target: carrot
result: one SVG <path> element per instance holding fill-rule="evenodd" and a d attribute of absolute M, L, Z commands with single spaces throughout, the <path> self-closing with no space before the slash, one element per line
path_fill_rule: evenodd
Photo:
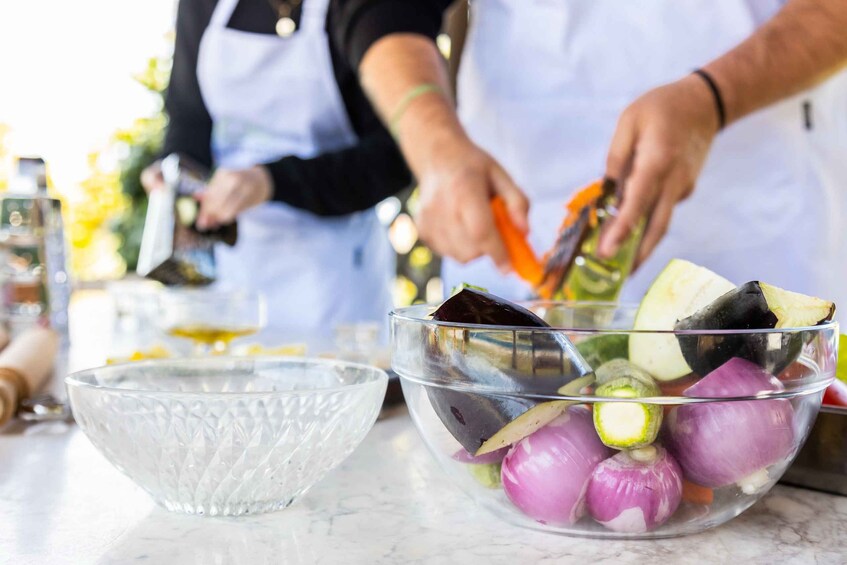
<path fill-rule="evenodd" d="M 491 201 L 491 207 L 496 227 L 506 247 L 512 267 L 521 278 L 535 287 L 542 281 L 544 269 L 522 232 L 515 227 L 510 218 L 505 203 L 501 197 L 495 196 Z"/>
<path fill-rule="evenodd" d="M 566 205 L 567 209 L 571 212 L 577 213 L 587 206 L 593 205 L 602 194 L 602 181 L 598 180 L 580 189 L 574 194 Z"/>
<path fill-rule="evenodd" d="M 684 479 L 682 481 L 682 500 L 695 504 L 708 505 L 712 504 L 714 497 L 713 490 L 707 487 L 701 486 Z"/>

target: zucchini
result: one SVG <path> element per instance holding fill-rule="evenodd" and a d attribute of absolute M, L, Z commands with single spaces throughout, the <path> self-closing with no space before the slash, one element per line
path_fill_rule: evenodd
<path fill-rule="evenodd" d="M 720 296 L 732 290 L 734 286 L 731 282 L 705 268 L 680 259 L 672 259 L 655 279 L 642 300 L 635 318 L 633 329 L 647 332 L 673 330 L 677 321 L 691 315 Z M 673 334 L 647 333 L 632 333 L 629 338 L 629 360 L 646 371 L 660 382 L 674 380 L 692 372 L 681 351 L 680 346 Z"/>
<path fill-rule="evenodd" d="M 629 334 L 602 334 L 600 335 L 592 336 L 576 343 L 576 348 L 588 364 L 592 367 L 598 367 L 603 364 L 614 359 L 627 359 L 629 347 Z"/>
<path fill-rule="evenodd" d="M 661 405 L 632 402 L 597 402 L 594 406 L 593 415 L 595 428 L 601 440 L 606 446 L 618 449 L 636 449 L 651 445 L 655 440 L 662 422 L 663 410 Z M 646 373 L 625 360 L 618 359 L 601 366 L 596 371 L 598 385 L 594 396 L 632 399 L 659 396 L 661 392 L 654 380 Z"/>
<path fill-rule="evenodd" d="M 812 326 L 831 320 L 835 311 L 835 304 L 822 299 L 788 291 L 759 281 L 751 281 L 718 298 L 688 317 L 677 322 L 675 328 L 679 330 L 719 330 L 784 329 Z M 782 333 L 759 333 L 684 335 L 677 336 L 683 355 L 688 363 L 697 374 L 706 375 L 733 357 L 739 357 L 755 363 L 769 372 L 777 375 L 800 356 L 804 340 L 804 331 L 787 331 Z"/>

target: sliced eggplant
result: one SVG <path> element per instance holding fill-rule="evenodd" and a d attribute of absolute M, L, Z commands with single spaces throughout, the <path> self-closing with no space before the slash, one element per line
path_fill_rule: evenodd
<path fill-rule="evenodd" d="M 506 425 L 484 443 L 474 455 L 480 457 L 516 443 L 549 423 L 565 412 L 568 407 L 577 403 L 576 401 L 560 400 L 539 403 L 529 409 Z M 567 396 L 581 395 L 583 388 L 590 386 L 595 380 L 592 373 L 572 381 L 560 388 L 558 393 Z"/>
<path fill-rule="evenodd" d="M 813 326 L 831 320 L 835 311 L 835 306 L 832 302 L 782 289 L 759 281 L 751 281 L 723 295 L 685 319 L 680 320 L 674 327 L 679 330 L 719 330 L 786 329 Z M 695 372 L 705 375 L 735 356 L 755 363 L 773 374 L 778 374 L 798 358 L 801 352 L 804 340 L 804 331 L 786 331 L 782 333 L 751 333 L 700 335 L 677 335 L 678 341 L 685 359 Z"/>
<path fill-rule="evenodd" d="M 670 381 L 686 375 L 691 371 L 673 334 L 649 333 L 650 332 L 673 330 L 677 321 L 691 315 L 717 298 L 735 288 L 731 282 L 705 268 L 680 259 L 672 259 L 653 282 L 642 300 L 636 315 L 633 328 L 647 333 L 632 333 L 629 338 L 629 360 L 646 371 L 658 381 Z"/>
<path fill-rule="evenodd" d="M 532 328 L 548 328 L 548 324 L 529 310 L 485 292 L 466 287 L 442 304 L 433 315 L 433 320 L 460 324 L 504 326 L 502 331 L 489 328 L 477 330 L 468 328 L 443 326 L 425 326 L 426 355 L 424 364 L 428 380 L 437 386 L 427 386 L 427 392 L 435 412 L 450 432 L 469 453 L 475 453 L 491 437 L 541 401 L 519 396 L 526 393 L 555 395 L 561 387 L 578 378 L 590 374 L 592 370 L 565 335 L 559 332 L 543 331 L 534 332 Z M 492 392 L 486 394 L 461 390 L 473 386 L 487 388 Z"/>

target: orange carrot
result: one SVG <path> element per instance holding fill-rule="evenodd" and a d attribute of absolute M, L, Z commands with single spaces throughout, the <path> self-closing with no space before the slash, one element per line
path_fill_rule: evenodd
<path fill-rule="evenodd" d="M 539 261 L 522 232 L 515 227 L 510 218 L 505 203 L 501 197 L 495 196 L 491 201 L 491 207 L 496 227 L 502 239 L 507 250 L 512 267 L 522 279 L 534 286 L 538 285 L 543 277 L 543 266 Z"/>
<path fill-rule="evenodd" d="M 572 212 L 578 212 L 588 205 L 592 205 L 602 194 L 602 181 L 598 180 L 580 189 L 574 194 L 566 205 L 568 210 Z"/>
<path fill-rule="evenodd" d="M 707 487 L 702 486 L 683 479 L 682 482 L 682 500 L 695 504 L 710 505 L 713 501 L 714 497 L 713 490 Z"/>

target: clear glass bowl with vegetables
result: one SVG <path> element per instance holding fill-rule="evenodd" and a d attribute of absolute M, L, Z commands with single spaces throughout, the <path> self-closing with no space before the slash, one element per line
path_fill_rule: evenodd
<path fill-rule="evenodd" d="M 429 450 L 458 486 L 482 506 L 514 524 L 557 533 L 608 538 L 658 538 L 694 533 L 722 524 L 749 508 L 775 484 L 805 441 L 836 368 L 838 328 L 832 303 L 755 281 L 737 286 L 701 267 L 676 259 L 659 275 L 640 305 L 539 302 L 516 305 L 474 288 L 465 288 L 439 306 L 413 306 L 392 312 L 392 366 L 400 376 L 410 413 Z"/>

